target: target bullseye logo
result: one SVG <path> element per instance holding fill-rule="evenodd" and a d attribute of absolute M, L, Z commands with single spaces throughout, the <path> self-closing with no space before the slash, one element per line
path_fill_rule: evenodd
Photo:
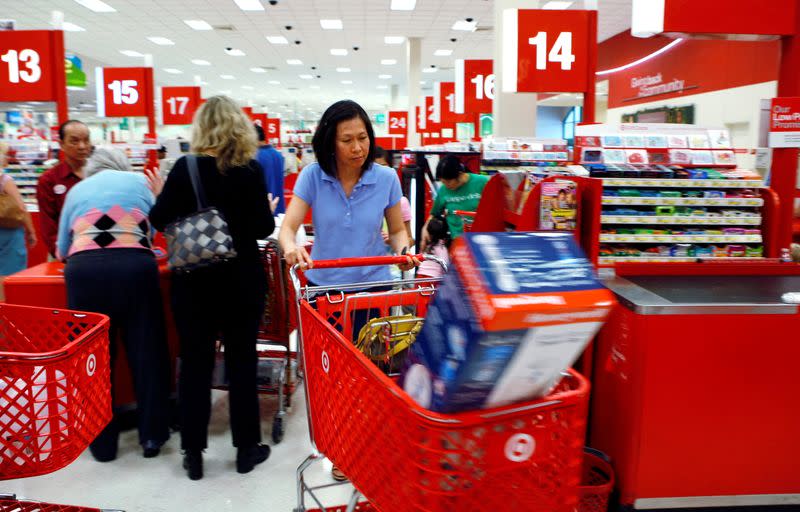
<path fill-rule="evenodd" d="M 97 368 L 97 363 L 95 354 L 90 354 L 86 362 L 86 371 L 89 376 L 93 376 Z"/>
<path fill-rule="evenodd" d="M 326 351 L 322 351 L 322 367 L 326 374 L 327 373 L 328 373 L 330 369 L 330 362 L 329 357 Z"/>
<path fill-rule="evenodd" d="M 534 454 L 536 447 L 535 439 L 531 435 L 519 433 L 510 437 L 505 446 L 505 454 L 508 459 L 513 462 L 524 462 L 530 459 Z"/>

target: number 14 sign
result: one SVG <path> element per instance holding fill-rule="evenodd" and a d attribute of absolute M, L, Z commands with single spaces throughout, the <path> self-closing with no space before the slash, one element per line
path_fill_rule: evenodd
<path fill-rule="evenodd" d="M 592 61 L 595 57 L 591 54 L 596 46 L 596 15 L 593 11 L 505 9 L 503 13 L 503 28 L 504 32 L 502 82 L 503 92 L 583 92 L 587 90 L 590 77 L 594 79 Z"/>

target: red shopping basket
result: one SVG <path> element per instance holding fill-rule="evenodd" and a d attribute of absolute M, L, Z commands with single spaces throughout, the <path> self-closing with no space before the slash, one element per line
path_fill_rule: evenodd
<path fill-rule="evenodd" d="M 493 512 L 510 509 L 555 512 L 572 512 L 577 508 L 589 386 L 583 377 L 571 370 L 553 393 L 543 399 L 497 408 L 451 415 L 433 413 L 422 408 L 353 346 L 352 342 L 332 325 L 345 320 L 344 330 L 347 334 L 348 303 L 355 305 L 343 297 L 317 298 L 317 311 L 305 299 L 299 304 L 311 433 L 317 449 L 345 473 L 376 510 L 387 512 L 410 510 L 432 512 L 461 510 Z M 407 289 L 396 292 L 359 293 L 352 296 L 360 308 L 409 307 Z M 432 294 L 416 293 L 418 316 Z M 375 299 L 374 304 L 366 304 L 371 294 Z M 321 262 L 315 262 L 315 268 L 324 268 Z"/>
<path fill-rule="evenodd" d="M 601 452 L 587 448 L 584 454 L 583 473 L 579 490 L 580 500 L 578 512 L 607 512 L 608 508 L 609 498 L 614 486 L 614 471 L 610 463 L 604 459 Z"/>
<path fill-rule="evenodd" d="M 66 466 L 80 455 L 111 418 L 110 376 L 108 346 L 108 318 L 99 314 L 4 304 L 0 303 L 0 480 L 42 475 Z"/>
<path fill-rule="evenodd" d="M 99 509 L 75 506 L 64 505 L 45 503 L 33 501 L 27 501 L 12 499 L 8 500 L 0 499 L 0 512 L 103 512 Z"/>

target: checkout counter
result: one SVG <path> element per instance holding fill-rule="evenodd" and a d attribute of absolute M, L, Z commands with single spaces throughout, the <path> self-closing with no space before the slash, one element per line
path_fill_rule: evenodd
<path fill-rule="evenodd" d="M 601 332 L 596 344 L 589 445 L 608 453 L 615 466 L 621 505 L 637 509 L 800 504 L 800 376 L 800 308 L 781 299 L 785 293 L 800 292 L 800 273 L 795 265 L 775 265 L 769 275 L 636 275 L 608 277 L 606 284 L 617 296 L 619 304 Z"/>

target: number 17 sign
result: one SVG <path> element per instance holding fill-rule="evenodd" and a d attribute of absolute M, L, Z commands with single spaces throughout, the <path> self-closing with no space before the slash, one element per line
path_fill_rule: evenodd
<path fill-rule="evenodd" d="M 502 86 L 503 92 L 583 92 L 587 90 L 594 66 L 590 65 L 592 45 L 597 45 L 591 39 L 596 36 L 596 18 L 591 11 L 505 9 L 503 13 L 503 55 Z"/>
<path fill-rule="evenodd" d="M 161 87 L 162 101 L 163 125 L 184 125 L 191 124 L 195 111 L 199 108 L 201 99 L 201 92 L 200 87 L 194 86 L 183 86 L 179 87 Z"/>

